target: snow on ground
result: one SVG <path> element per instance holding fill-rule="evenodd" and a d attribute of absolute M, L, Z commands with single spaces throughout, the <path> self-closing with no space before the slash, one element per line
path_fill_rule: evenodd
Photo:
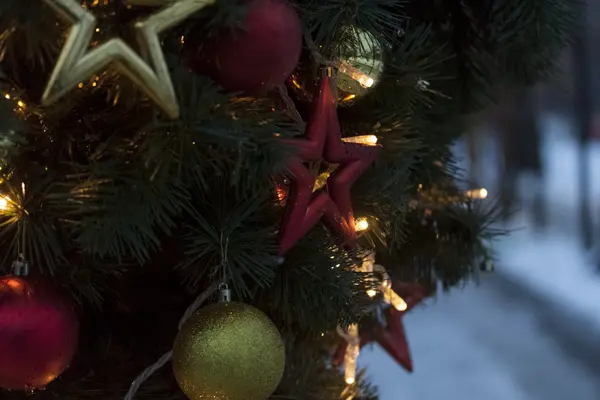
<path fill-rule="evenodd" d="M 496 249 L 500 257 L 498 268 L 500 273 L 504 273 L 520 281 L 549 300 L 569 309 L 574 314 L 586 319 L 600 335 L 600 270 L 595 267 L 600 264 L 600 259 L 596 259 L 582 247 L 579 224 L 580 219 L 578 206 L 579 198 L 577 167 L 578 159 L 577 143 L 569 134 L 570 128 L 568 122 L 555 116 L 548 116 L 542 119 L 544 132 L 544 180 L 542 186 L 547 202 L 548 227 L 543 231 L 537 232 L 531 228 L 526 212 L 517 215 L 510 227 L 517 229 L 497 244 Z M 594 220 L 598 221 L 600 210 L 600 144 L 595 142 L 589 147 L 590 163 L 590 187 Z M 596 241 L 600 246 L 600 237 L 596 237 Z M 600 230 L 596 229 L 595 234 L 600 235 Z"/>
<path fill-rule="evenodd" d="M 498 278 L 492 275 L 483 276 L 481 286 L 472 285 L 462 290 L 458 289 L 432 300 L 424 307 L 416 308 L 405 317 L 405 325 L 412 352 L 415 370 L 414 374 L 409 374 L 402 369 L 376 344 L 361 351 L 360 363 L 367 368 L 368 375 L 379 388 L 381 400 L 598 400 L 600 396 L 600 385 L 594 375 L 575 360 L 564 354 L 553 339 L 546 335 L 544 326 L 537 319 L 536 310 L 524 306 L 518 298 L 499 288 Z"/>
<path fill-rule="evenodd" d="M 576 359 L 566 353 L 548 333 L 549 327 L 540 321 L 540 311 L 519 302 L 517 292 L 513 296 L 499 289 L 498 278 L 492 275 L 485 278 L 480 286 L 470 286 L 463 290 L 456 290 L 421 309 L 416 309 L 405 317 L 407 332 L 413 353 L 415 371 L 412 375 L 405 372 L 376 345 L 362 351 L 360 360 L 374 383 L 380 387 L 381 400 L 596 400 L 600 399 L 600 383 L 593 374 Z M 499 257 L 496 273 L 510 277 L 549 301 L 563 306 L 566 325 L 570 316 L 593 323 L 600 338 L 600 272 L 593 267 L 600 259 L 594 259 L 582 248 L 578 224 L 577 145 L 569 136 L 569 123 L 554 116 L 545 116 L 541 122 L 545 133 L 544 153 L 545 173 L 543 188 L 548 202 L 548 227 L 539 233 L 532 229 L 527 211 L 517 214 L 509 228 L 519 228 L 494 246 Z M 600 214 L 600 143 L 590 146 L 592 205 L 596 222 Z M 493 196 L 496 184 L 498 157 L 493 145 L 487 144 L 484 182 Z M 524 181 L 522 185 L 525 193 L 531 183 Z M 598 229 L 598 246 L 600 251 L 600 229 Z"/>

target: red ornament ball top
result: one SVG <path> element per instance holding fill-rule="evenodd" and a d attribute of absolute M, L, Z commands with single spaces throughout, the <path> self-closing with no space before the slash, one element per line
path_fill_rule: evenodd
<path fill-rule="evenodd" d="M 68 366 L 76 350 L 78 338 L 78 324 L 76 316 L 70 304 L 49 285 L 28 278 L 8 276 L 0 278 L 0 387 L 13 390 L 29 390 L 43 388 L 61 374 Z"/>
<path fill-rule="evenodd" d="M 253 95 L 261 95 L 284 83 L 294 70 L 298 63 L 302 46 L 302 32 L 300 20 L 293 6 L 285 0 L 249 0 L 247 13 L 240 28 L 235 30 L 226 29 L 207 42 L 191 39 L 191 48 L 189 52 L 190 67 L 195 73 L 208 75 L 228 91 L 239 91 Z"/>

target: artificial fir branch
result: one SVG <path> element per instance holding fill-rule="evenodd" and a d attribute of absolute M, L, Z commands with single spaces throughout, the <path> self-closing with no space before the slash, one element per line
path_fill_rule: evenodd
<path fill-rule="evenodd" d="M 11 201 L 1 213 L 0 238 L 3 273 L 21 252 L 35 270 L 69 290 L 81 314 L 81 346 L 71 368 L 42 392 L 32 394 L 35 399 L 121 400 L 135 376 L 173 343 L 178 319 L 195 294 L 216 280 L 228 278 L 236 296 L 263 309 L 276 322 L 286 338 L 288 361 L 284 378 L 271 400 L 375 400 L 376 395 L 365 382 L 346 390 L 341 374 L 328 363 L 338 326 L 360 321 L 375 305 L 366 295 L 370 277 L 355 271 L 361 254 L 337 247 L 336 239 L 320 227 L 313 230 L 283 259 L 278 258 L 276 240 L 283 209 L 276 198 L 273 177 L 286 171 L 286 161 L 293 150 L 280 139 L 303 135 L 309 105 L 291 91 L 281 107 L 274 92 L 260 98 L 224 92 L 214 81 L 187 71 L 187 51 L 200 49 L 204 40 L 240 24 L 247 10 L 246 2 L 220 1 L 165 35 L 163 45 L 181 106 L 180 120 L 164 120 L 132 86 L 109 69 L 85 82 L 58 104 L 45 108 L 37 104 L 62 42 L 64 28 L 41 2 L 6 0 L 0 3 L 0 64 L 7 97 L 0 104 L 1 193 Z M 576 0 L 438 1 L 297 0 L 296 4 L 307 36 L 298 75 L 308 88 L 320 77 L 320 67 L 334 65 L 348 39 L 343 32 L 362 30 L 370 32 L 381 44 L 385 69 L 379 84 L 349 107 L 337 107 L 343 136 L 377 135 L 382 149 L 376 163 L 353 188 L 354 215 L 368 219 L 370 229 L 360 234 L 359 245 L 377 250 L 377 262 L 384 265 L 394 281 L 416 281 L 430 288 L 460 285 L 476 276 L 478 263 L 490 256 L 489 241 L 504 233 L 493 228 L 499 212 L 495 204 L 465 198 L 450 145 L 465 131 L 465 114 L 489 104 L 498 83 L 532 82 L 549 75 L 575 27 L 579 4 Z M 103 24 L 97 39 L 116 34 L 128 36 L 128 22 L 153 11 L 115 0 L 98 2 L 97 15 Z M 162 370 L 142 387 L 139 399 L 184 400 L 169 369 Z M 2 393 L 3 398 L 22 398 L 22 393 Z"/>

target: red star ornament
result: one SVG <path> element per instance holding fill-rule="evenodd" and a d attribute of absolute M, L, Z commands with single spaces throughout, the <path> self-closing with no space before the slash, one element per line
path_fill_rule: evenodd
<path fill-rule="evenodd" d="M 399 283 L 395 289 L 401 297 L 405 300 L 407 307 L 405 311 L 399 311 L 390 306 L 385 311 L 387 327 L 378 326 L 374 331 L 367 334 L 361 334 L 361 348 L 374 341 L 378 342 L 383 349 L 408 372 L 413 372 L 413 364 L 409 346 L 402 318 L 404 314 L 410 310 L 425 298 L 425 292 L 422 286 L 417 284 L 403 283 Z M 334 366 L 342 366 L 347 345 L 345 342 L 338 346 L 334 354 L 333 361 Z"/>
<path fill-rule="evenodd" d="M 336 100 L 331 87 L 331 78 L 327 76 L 321 80 L 318 96 L 314 100 L 312 113 L 306 129 L 305 137 L 287 141 L 299 150 L 289 161 L 290 185 L 284 218 L 280 233 L 280 255 L 286 254 L 319 220 L 323 219 L 327 227 L 343 241 L 348 247 L 353 248 L 356 244 L 356 237 L 350 193 L 351 186 L 366 170 L 375 159 L 378 147 L 342 141 L 341 133 L 336 111 Z M 316 178 L 303 163 L 322 161 L 332 164 L 339 164 L 338 169 L 329 177 L 325 188 L 313 193 Z"/>

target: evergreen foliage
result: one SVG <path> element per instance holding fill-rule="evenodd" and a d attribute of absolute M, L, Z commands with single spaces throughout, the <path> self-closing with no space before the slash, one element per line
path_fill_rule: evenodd
<path fill-rule="evenodd" d="M 244 3 L 223 0 L 164 35 L 164 44 L 182 112 L 179 120 L 166 120 L 125 80 L 109 70 L 53 106 L 40 107 L 39 99 L 63 42 L 65 27 L 41 1 L 5 0 L 0 1 L 0 47 L 3 97 L 0 102 L 1 192 L 11 199 L 0 220 L 0 272 L 8 273 L 12 262 L 22 253 L 35 273 L 47 275 L 70 291 L 77 304 L 82 325 L 82 341 L 72 367 L 33 399 L 121 400 L 135 376 L 172 345 L 180 316 L 198 293 L 225 276 L 237 297 L 266 311 L 282 330 L 289 350 L 286 374 L 272 400 L 376 399 L 375 391 L 361 378 L 353 389 L 346 389 L 340 372 L 328 367 L 337 326 L 355 322 L 375 312 L 365 292 L 369 284 L 354 268 L 360 256 L 337 247 L 329 232 L 317 226 L 283 259 L 277 256 L 277 235 L 283 211 L 276 197 L 272 177 L 286 172 L 286 159 L 293 150 L 280 139 L 303 134 L 309 105 L 290 88 L 287 104 L 278 90 L 261 99 L 224 92 L 214 81 L 188 72 L 180 37 L 208 38 L 218 27 L 237 25 L 247 8 Z M 337 59 L 347 26 L 371 32 L 382 45 L 385 70 L 376 88 L 352 105 L 337 108 L 344 136 L 376 134 L 383 148 L 374 166 L 353 186 L 354 215 L 369 217 L 371 228 L 359 238 L 362 247 L 374 249 L 394 280 L 418 282 L 430 288 L 458 286 L 475 278 L 481 262 L 491 258 L 488 242 L 501 232 L 492 229 L 498 213 L 493 201 L 480 202 L 467 198 L 449 146 L 464 132 L 466 116 L 492 104 L 499 85 L 530 84 L 549 77 L 576 27 L 581 4 L 576 0 L 295 0 L 305 33 L 305 45 L 298 74 L 309 88 L 327 61 Z M 145 7 L 128 7 L 120 0 L 111 0 L 96 13 L 106 35 L 130 35 L 124 29 L 129 22 L 152 11 Z M 139 399 L 173 400 L 184 399 L 167 367 L 142 386 Z M 2 393 L 3 399 L 20 398 L 21 393 Z"/>

